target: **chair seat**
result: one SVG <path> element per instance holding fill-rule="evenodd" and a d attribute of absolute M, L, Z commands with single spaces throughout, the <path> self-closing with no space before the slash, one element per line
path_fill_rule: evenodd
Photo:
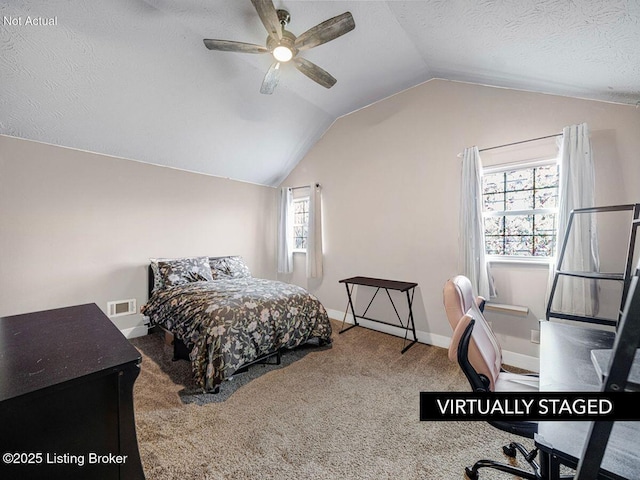
<path fill-rule="evenodd" d="M 495 382 L 495 392 L 510 392 L 529 391 L 533 392 L 539 390 L 539 378 L 535 376 L 520 374 L 509 372 L 500 372 Z"/>

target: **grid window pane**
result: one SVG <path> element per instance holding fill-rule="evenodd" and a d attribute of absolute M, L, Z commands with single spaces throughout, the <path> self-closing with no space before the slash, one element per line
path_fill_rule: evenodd
<path fill-rule="evenodd" d="M 506 206 L 505 210 L 527 210 L 533 208 L 533 196 L 531 190 L 526 191 L 511 191 L 505 192 L 505 200 L 506 198 L 505 206 Z"/>
<path fill-rule="evenodd" d="M 484 217 L 486 253 L 492 255 L 525 256 L 549 257 L 554 255 L 556 244 L 556 214 L 542 211 L 538 209 L 553 210 L 557 208 L 558 196 L 558 165 L 540 166 L 487 174 L 483 176 L 483 204 L 484 212 L 492 214 Z M 517 211 L 524 213 L 515 215 L 509 213 Z"/>
<path fill-rule="evenodd" d="M 533 236 L 527 236 L 505 236 L 505 255 L 516 256 L 531 256 L 533 251 Z"/>
<path fill-rule="evenodd" d="M 557 165 L 551 165 L 549 166 L 539 167 L 535 168 L 535 179 L 537 188 L 553 187 L 557 188 L 559 181 L 559 173 Z"/>
<path fill-rule="evenodd" d="M 557 187 L 553 188 L 547 188 L 536 190 L 534 196 L 535 208 L 557 208 L 558 192 L 558 188 Z"/>
<path fill-rule="evenodd" d="M 519 215 L 515 216 L 508 216 L 504 217 L 505 221 L 505 234 L 509 236 L 518 235 L 518 236 L 527 235 L 531 235 L 533 231 L 533 215 Z"/>
<path fill-rule="evenodd" d="M 539 235 L 554 235 L 556 227 L 556 214 L 540 214 L 534 216 L 535 223 L 535 227 L 534 234 Z"/>
<path fill-rule="evenodd" d="M 296 199 L 293 202 L 293 244 L 295 250 L 305 250 L 307 247 L 308 225 L 309 213 L 308 209 L 309 203 L 308 198 Z"/>
<path fill-rule="evenodd" d="M 489 193 L 504 192 L 504 173 L 500 172 L 500 173 L 487 174 L 483 176 L 483 193 Z"/>
<path fill-rule="evenodd" d="M 555 235 L 542 235 L 534 237 L 534 250 L 533 255 L 536 256 L 545 257 L 552 256 L 555 248 Z"/>
<path fill-rule="evenodd" d="M 487 236 L 500 235 L 504 235 L 504 217 L 487 217 L 484 222 L 485 226 L 485 233 Z"/>
<path fill-rule="evenodd" d="M 504 255 L 504 236 L 486 236 L 485 239 L 486 249 L 486 253 L 492 255 Z"/>
<path fill-rule="evenodd" d="M 508 191 L 516 191 L 529 190 L 533 188 L 533 182 L 534 174 L 533 169 L 525 169 L 523 170 L 517 170 L 505 172 L 506 189 Z"/>
<path fill-rule="evenodd" d="M 491 194 L 483 195 L 484 211 L 500 211 L 504 210 L 504 193 L 495 193 Z"/>

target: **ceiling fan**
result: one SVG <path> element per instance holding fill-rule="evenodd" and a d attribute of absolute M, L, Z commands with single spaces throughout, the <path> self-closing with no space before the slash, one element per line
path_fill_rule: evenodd
<path fill-rule="evenodd" d="M 291 61 L 300 72 L 319 84 L 330 89 L 338 81 L 327 72 L 318 66 L 302 57 L 297 56 L 299 52 L 324 44 L 347 33 L 355 28 L 355 22 L 350 12 L 346 12 L 323 22 L 311 28 L 297 37 L 284 28 L 290 22 L 290 14 L 285 10 L 276 10 L 271 0 L 251 0 L 258 14 L 268 33 L 266 46 L 226 40 L 208 39 L 203 40 L 206 47 L 211 50 L 261 54 L 266 53 L 272 54 L 275 60 L 267 71 L 261 86 L 260 92 L 264 94 L 272 94 L 279 81 L 281 64 Z"/>

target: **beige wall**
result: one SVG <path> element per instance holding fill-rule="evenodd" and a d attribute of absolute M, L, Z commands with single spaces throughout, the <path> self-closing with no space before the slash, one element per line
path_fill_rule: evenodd
<path fill-rule="evenodd" d="M 76 304 L 94 302 L 106 312 L 106 301 L 136 298 L 139 307 L 147 300 L 147 266 L 149 257 L 177 257 L 199 255 L 243 255 L 255 276 L 273 278 L 275 270 L 276 189 L 249 184 L 8 137 L 0 135 L 0 316 L 16 314 Z"/>
<path fill-rule="evenodd" d="M 587 121 L 591 130 L 597 177 L 596 198 L 600 205 L 640 201 L 640 111 L 634 107 L 438 80 L 433 80 L 339 119 L 282 184 L 299 185 L 317 181 L 323 185 L 325 275 L 322 281 L 307 281 L 304 275 L 304 258 L 300 254 L 295 257 L 295 271 L 290 280 L 310 288 L 330 310 L 345 312 L 346 292 L 338 280 L 355 274 L 419 282 L 415 308 L 417 328 L 428 342 L 445 344 L 451 332 L 442 307 L 441 294 L 445 280 L 458 273 L 458 228 L 460 160 L 456 155 L 468 146 L 488 147 L 561 132 L 564 126 Z M 538 346 L 530 342 L 531 329 L 538 329 L 537 320 L 545 315 L 545 293 L 548 275 L 546 266 L 516 265 L 496 265 L 494 272 L 500 294 L 496 302 L 528 306 L 531 310 L 527 317 L 487 313 L 506 350 L 530 356 L 538 356 Z M 491 163 L 530 158 L 556 151 L 553 142 L 543 142 L 493 153 Z"/>

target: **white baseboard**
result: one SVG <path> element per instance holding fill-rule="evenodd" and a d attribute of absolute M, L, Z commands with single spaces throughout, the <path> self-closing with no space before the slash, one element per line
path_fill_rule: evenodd
<path fill-rule="evenodd" d="M 141 326 L 137 326 L 135 327 L 122 330 L 121 331 L 126 338 L 129 339 L 138 337 L 143 336 L 148 334 L 148 327 L 145 325 Z"/>
<path fill-rule="evenodd" d="M 128 315 L 117 317 L 112 317 L 111 320 L 114 325 L 121 331 L 126 338 L 133 338 L 145 335 L 148 333 L 148 318 L 140 314 L 134 314 L 132 315 Z"/>
<path fill-rule="evenodd" d="M 539 358 L 503 350 L 503 359 L 504 363 L 516 367 L 538 372 L 539 370 Z M 362 319 L 358 319 L 359 325 L 371 329 L 403 338 L 413 339 L 411 333 L 399 327 L 369 321 Z M 424 331 L 416 330 L 416 335 L 418 342 L 443 348 L 448 349 L 451 341 L 450 337 L 430 333 Z M 352 314 L 346 314 L 337 310 L 327 309 L 329 317 L 340 322 L 344 319 L 344 323 L 354 324 Z"/>

